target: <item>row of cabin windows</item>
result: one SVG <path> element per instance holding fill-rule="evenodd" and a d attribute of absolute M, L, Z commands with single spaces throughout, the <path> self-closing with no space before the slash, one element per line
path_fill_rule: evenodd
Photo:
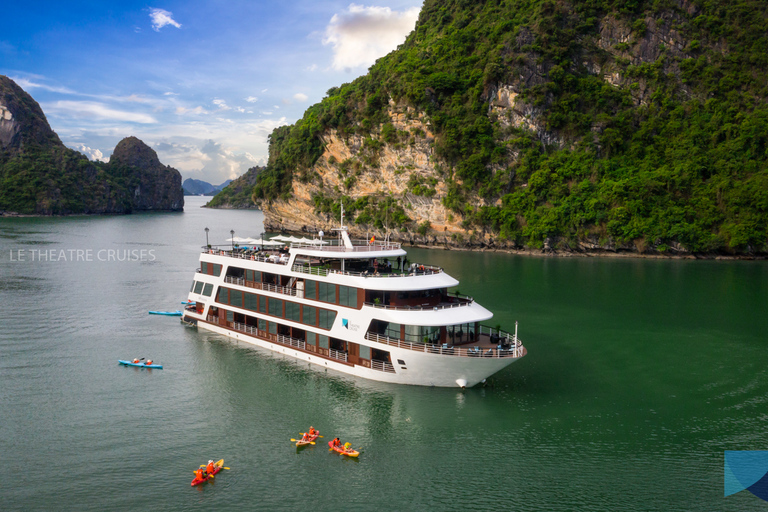
<path fill-rule="evenodd" d="M 337 304 L 352 308 L 358 308 L 358 288 L 317 281 L 307 279 L 304 282 L 304 294 L 305 298 L 333 304 Z M 244 269 L 236 267 L 229 267 L 226 274 L 238 277 L 244 277 L 245 280 L 259 283 L 263 282 L 262 272 L 255 270 Z M 266 280 L 274 285 L 271 280 L 276 276 L 269 273 L 270 278 Z M 219 267 L 219 274 L 221 270 Z"/>
<path fill-rule="evenodd" d="M 330 347 L 330 337 L 322 334 L 306 331 L 305 334 L 305 340 L 307 344 L 327 349 Z M 256 318 L 256 325 L 258 330 L 274 334 L 278 333 L 278 324 L 261 318 Z M 359 357 L 363 359 L 371 360 L 371 346 L 359 345 Z M 226 321 L 233 322 L 235 318 L 234 311 L 226 310 Z M 253 319 L 248 317 L 249 324 Z"/>
<path fill-rule="evenodd" d="M 280 299 L 274 298 L 224 287 L 220 287 L 216 298 L 217 302 L 270 315 L 274 317 L 283 318 L 308 325 L 315 326 L 328 330 L 333 326 L 337 312 Z"/>
<path fill-rule="evenodd" d="M 212 294 L 213 288 L 213 284 L 201 282 L 193 281 L 190 291 L 194 293 L 199 294 L 210 297 Z"/>
<path fill-rule="evenodd" d="M 212 275 L 218 278 L 221 274 L 222 269 L 222 265 L 213 263 L 206 262 L 202 261 L 201 264 L 201 273 L 203 274 Z"/>
<path fill-rule="evenodd" d="M 357 296 L 358 292 L 358 288 L 310 280 L 305 280 L 305 298 L 317 300 L 328 303 L 341 305 L 352 308 L 357 308 L 358 304 L 358 300 Z"/>

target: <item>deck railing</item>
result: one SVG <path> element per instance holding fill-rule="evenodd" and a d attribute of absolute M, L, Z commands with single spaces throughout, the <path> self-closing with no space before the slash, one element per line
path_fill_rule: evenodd
<path fill-rule="evenodd" d="M 334 349 L 329 349 L 329 357 L 340 361 L 347 362 L 348 358 L 347 359 L 348 354 L 345 352 Z"/>
<path fill-rule="evenodd" d="M 300 248 L 326 252 L 361 252 L 392 251 L 401 249 L 401 244 L 396 242 L 391 242 L 377 241 L 371 242 L 367 240 L 351 240 L 352 248 L 346 247 L 343 242 L 337 239 L 330 240 L 307 242 L 297 242 L 291 243 L 291 248 Z"/>
<path fill-rule="evenodd" d="M 389 373 L 396 373 L 394 368 L 392 364 L 388 362 L 384 361 L 375 360 L 371 360 L 371 369 Z"/>
<path fill-rule="evenodd" d="M 455 302 L 444 302 L 433 305 L 424 304 L 420 305 L 387 305 L 370 302 L 365 302 L 364 306 L 372 307 L 377 309 L 396 310 L 438 310 L 449 309 L 471 305 L 474 301 L 474 298 L 465 296 L 463 297 L 457 295 L 456 298 L 459 300 Z"/>
<path fill-rule="evenodd" d="M 442 273 L 443 269 L 439 267 L 420 265 L 414 269 L 409 268 L 406 272 L 393 271 L 384 273 L 372 271 L 344 271 L 336 269 L 298 264 L 293 264 L 292 271 L 325 277 L 331 274 L 347 276 L 371 278 L 391 278 L 417 276 L 429 275 Z"/>
<path fill-rule="evenodd" d="M 232 276 L 225 276 L 225 282 L 231 284 L 239 285 L 271 292 L 293 296 L 302 296 L 302 290 L 266 283 L 262 283 L 253 281 L 248 281 L 243 278 L 240 278 Z"/>
<path fill-rule="evenodd" d="M 386 336 L 375 333 L 367 332 L 365 338 L 368 340 L 400 348 L 416 351 L 450 356 L 467 357 L 484 357 L 505 358 L 510 357 L 517 358 L 521 357 L 526 353 L 521 341 L 513 336 L 503 340 L 508 344 L 510 348 L 482 348 L 474 346 L 468 348 L 452 346 L 447 344 L 439 345 L 415 342 L 410 342 L 399 340 Z"/>
<path fill-rule="evenodd" d="M 288 263 L 288 258 L 282 257 L 278 254 L 265 254 L 261 252 L 244 251 L 239 249 L 225 249 L 211 248 L 203 247 L 203 253 L 207 254 L 225 256 L 246 260 L 285 265 Z"/>

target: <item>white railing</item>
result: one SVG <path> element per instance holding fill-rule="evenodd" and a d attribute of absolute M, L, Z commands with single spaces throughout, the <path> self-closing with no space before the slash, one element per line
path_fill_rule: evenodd
<path fill-rule="evenodd" d="M 434 305 L 423 304 L 421 305 L 386 305 L 369 302 L 365 302 L 364 305 L 370 307 L 381 309 L 394 310 L 441 310 L 467 306 L 474 303 L 474 299 L 470 297 L 457 297 L 459 299 L 457 302 L 441 303 Z"/>
<path fill-rule="evenodd" d="M 334 349 L 329 349 L 329 357 L 333 359 L 340 360 L 340 361 L 347 362 L 347 353 Z"/>
<path fill-rule="evenodd" d="M 232 276 L 225 276 L 224 280 L 226 283 L 249 287 L 255 289 L 259 289 L 271 292 L 293 296 L 302 296 L 297 289 L 270 284 L 251 281 L 246 281 L 245 279 Z"/>
<path fill-rule="evenodd" d="M 394 368 L 392 364 L 388 362 L 384 361 L 375 360 L 371 360 L 371 369 L 389 373 L 396 373 Z"/>
<path fill-rule="evenodd" d="M 306 350 L 306 345 L 305 341 L 287 336 L 278 334 L 276 338 L 277 342 L 282 344 L 291 346 L 302 350 Z"/>
<path fill-rule="evenodd" d="M 338 269 L 333 269 L 321 267 L 315 267 L 299 264 L 293 264 L 292 271 L 303 273 L 325 277 L 330 274 L 358 277 L 389 278 L 405 277 L 430 275 L 442 273 L 443 269 L 439 267 L 429 266 L 419 266 L 415 269 L 410 268 L 405 272 L 399 273 L 396 271 L 382 273 L 374 271 L 342 271 Z"/>
<path fill-rule="evenodd" d="M 439 345 L 423 343 L 402 341 L 375 333 L 367 332 L 365 338 L 368 340 L 400 348 L 416 351 L 449 356 L 470 357 L 487 357 L 504 358 L 508 357 L 519 358 L 526 354 L 525 349 L 519 339 L 510 339 L 509 344 L 510 348 L 505 349 L 496 347 L 492 348 L 475 346 L 467 348 L 451 346 L 447 344 Z"/>
<path fill-rule="evenodd" d="M 322 241 L 322 245 L 319 241 L 313 242 L 297 242 L 291 243 L 291 248 L 300 248 L 326 252 L 361 252 L 390 251 L 399 250 L 401 247 L 401 243 L 376 241 L 372 243 L 367 240 L 351 240 L 353 248 L 349 248 L 344 245 L 344 242 L 336 239 Z"/>
<path fill-rule="evenodd" d="M 284 265 L 288 263 L 288 258 L 283 255 L 282 257 L 278 254 L 253 253 L 249 251 L 234 250 L 228 249 L 203 248 L 203 253 L 206 254 L 226 256 L 240 259 L 265 263 L 271 263 Z"/>

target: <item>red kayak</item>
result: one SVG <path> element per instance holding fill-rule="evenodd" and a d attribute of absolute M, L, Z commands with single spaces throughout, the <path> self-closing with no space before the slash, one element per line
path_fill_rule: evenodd
<path fill-rule="evenodd" d="M 203 478 L 196 475 L 195 479 L 191 482 L 191 486 L 195 486 L 199 484 L 203 483 L 210 479 L 220 471 L 223 467 L 224 459 L 222 459 L 214 463 L 214 469 L 212 473 Z"/>
<path fill-rule="evenodd" d="M 329 441 L 328 443 L 330 448 L 340 454 L 351 457 L 358 457 L 360 453 L 359 451 L 353 450 L 346 450 L 345 451 L 343 447 L 337 447 L 333 445 L 333 441 Z"/>

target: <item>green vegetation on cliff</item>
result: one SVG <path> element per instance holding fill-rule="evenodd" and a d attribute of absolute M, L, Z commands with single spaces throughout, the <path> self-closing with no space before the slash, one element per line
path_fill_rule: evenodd
<path fill-rule="evenodd" d="M 366 136 L 376 144 L 398 142 L 387 115 L 388 101 L 405 102 L 426 113 L 437 136 L 434 147 L 449 191 L 442 204 L 463 217 L 466 228 L 491 232 L 502 238 L 535 247 L 554 237 L 566 244 L 589 238 L 664 252 L 677 243 L 691 252 L 765 252 L 768 248 L 768 52 L 768 4 L 754 0 L 720 2 L 699 0 L 609 1 L 426 0 L 415 30 L 398 50 L 379 60 L 366 76 L 332 90 L 294 125 L 279 128 L 271 135 L 269 164 L 255 185 L 255 198 L 290 197 L 292 180 L 312 181 L 310 167 L 324 151 L 320 137 L 327 129 Z M 499 115 L 491 106 L 497 91 L 506 86 L 519 95 L 515 104 L 535 129 Z M 330 211 L 329 197 L 320 195 L 316 201 L 317 211 Z M 429 193 L 425 184 L 413 183 L 422 194 Z M 483 197 L 484 206 L 471 198 Z"/>

